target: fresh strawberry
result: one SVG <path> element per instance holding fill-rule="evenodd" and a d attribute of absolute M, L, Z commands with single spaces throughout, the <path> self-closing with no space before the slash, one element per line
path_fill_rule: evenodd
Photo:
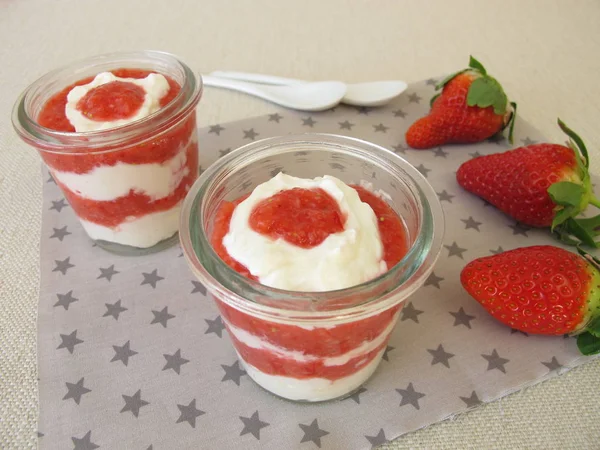
<path fill-rule="evenodd" d="M 494 318 L 513 328 L 527 333 L 553 335 L 569 334 L 578 335 L 578 346 L 583 354 L 600 353 L 600 273 L 597 266 L 598 260 L 583 252 L 583 257 L 560 248 L 552 246 L 532 246 L 517 249 L 490 256 L 477 259 L 467 264 L 461 273 L 461 282 L 466 291 L 486 309 Z"/>
<path fill-rule="evenodd" d="M 507 97 L 501 85 L 492 77 L 488 75 L 486 70 L 481 63 L 471 56 L 468 68 L 451 75 L 442 81 L 436 86 L 436 90 L 443 90 L 432 98 L 430 113 L 413 123 L 406 133 L 406 141 L 409 146 L 416 149 L 426 149 L 446 144 L 479 142 L 503 131 L 506 126 L 510 125 L 509 139 L 512 143 L 512 134 L 516 109 L 516 103 L 509 104 Z"/>
<path fill-rule="evenodd" d="M 550 227 L 561 240 L 572 245 L 582 243 L 594 247 L 600 246 L 593 239 L 600 233 L 597 229 L 600 225 L 600 216 L 588 219 L 575 219 L 590 203 L 600 207 L 600 202 L 593 194 L 588 170 L 589 162 L 587 150 L 582 140 L 559 119 L 558 123 L 561 128 L 572 140 L 568 146 L 552 144 L 535 144 L 500 153 L 474 158 L 462 164 L 457 172 L 457 181 L 464 189 L 477 195 L 520 222 L 533 227 Z"/>

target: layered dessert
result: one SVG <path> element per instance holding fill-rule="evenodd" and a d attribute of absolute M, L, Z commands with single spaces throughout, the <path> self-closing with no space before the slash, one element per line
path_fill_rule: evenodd
<path fill-rule="evenodd" d="M 129 130 L 128 138 L 101 149 L 86 147 L 87 136 L 104 132 L 125 133 L 126 127 L 150 118 L 170 105 L 182 88 L 173 78 L 160 73 L 132 68 L 119 68 L 79 80 L 50 97 L 40 109 L 36 120 L 42 127 L 59 132 L 81 133 L 81 145 L 67 152 L 41 152 L 42 157 L 90 237 L 95 240 L 141 248 L 149 248 L 174 235 L 178 229 L 179 210 L 182 201 L 198 174 L 198 153 L 195 112 L 190 114 L 168 127 L 159 125 L 132 137 Z"/>
<path fill-rule="evenodd" d="M 347 185 L 337 178 L 326 176 L 313 179 L 301 179 L 280 173 L 273 178 L 255 188 L 250 195 L 220 205 L 212 227 L 211 244 L 220 258 L 238 273 L 269 287 L 298 292 L 323 292 L 351 288 L 380 276 L 400 261 L 407 251 L 407 237 L 403 221 L 382 196 L 370 190 L 368 186 Z M 314 325 L 294 325 L 263 319 L 239 310 L 216 298 L 224 321 L 237 352 L 249 375 L 261 386 L 277 395 L 292 400 L 319 401 L 339 398 L 352 392 L 367 380 L 378 366 L 398 317 L 401 304 L 375 314 L 339 324 L 322 321 Z"/>

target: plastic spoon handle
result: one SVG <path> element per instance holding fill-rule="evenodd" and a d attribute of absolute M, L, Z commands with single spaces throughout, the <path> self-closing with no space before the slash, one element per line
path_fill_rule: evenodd
<path fill-rule="evenodd" d="M 263 85 L 250 83 L 207 75 L 203 75 L 202 78 L 204 85 L 224 88 L 242 92 L 258 97 L 289 108 L 306 111 L 320 111 L 331 108 L 339 103 L 346 93 L 347 89 L 346 84 L 335 81 L 329 81 L 306 83 L 291 86 L 271 85 Z"/>
<path fill-rule="evenodd" d="M 202 75 L 202 81 L 204 85 L 234 90 L 242 92 L 272 101 L 273 97 L 266 93 L 260 85 L 245 82 L 226 78 L 221 78 L 209 75 Z"/>
<path fill-rule="evenodd" d="M 297 85 L 306 83 L 306 81 L 291 78 L 287 78 L 269 75 L 250 73 L 231 71 L 215 71 L 210 74 L 213 76 L 242 81 L 266 84 L 275 85 Z"/>

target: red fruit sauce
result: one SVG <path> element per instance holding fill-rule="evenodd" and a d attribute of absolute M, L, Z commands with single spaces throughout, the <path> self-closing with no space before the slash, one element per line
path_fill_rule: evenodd
<path fill-rule="evenodd" d="M 115 81 L 98 86 L 92 89 L 83 96 L 76 105 L 76 109 L 89 119 L 97 121 L 113 121 L 121 119 L 126 119 L 133 116 L 140 108 L 144 102 L 145 96 L 145 92 L 143 88 L 133 83 L 120 81 Z"/>
<path fill-rule="evenodd" d="M 299 379 L 314 378 L 325 378 L 333 381 L 353 374 L 371 362 L 387 344 L 387 338 L 370 350 L 354 356 L 342 365 L 325 365 L 325 358 L 340 356 L 377 338 L 392 322 L 401 305 L 396 306 L 374 316 L 348 323 L 325 328 L 326 324 L 310 329 L 263 320 L 240 311 L 216 299 L 227 326 L 243 330 L 266 343 L 274 345 L 285 351 L 302 352 L 307 360 L 302 361 L 265 348 L 253 348 L 236 339 L 233 331 L 229 333 L 238 352 L 246 362 L 266 374 L 286 376 Z M 259 203 L 251 213 L 249 225 L 256 231 L 275 239 L 280 238 L 304 248 L 310 248 L 320 244 L 329 234 L 342 231 L 345 220 L 336 201 L 321 189 L 303 189 L 297 188 L 281 192 Z M 378 220 L 379 231 L 384 250 L 384 258 L 389 269 L 401 260 L 407 251 L 406 233 L 402 220 L 386 202 L 371 192 L 359 186 L 352 186 L 357 192 L 361 200 L 371 206 Z M 235 207 L 248 196 L 244 196 L 232 202 L 223 202 L 216 214 L 211 240 L 214 249 L 224 262 L 244 276 L 256 280 L 245 267 L 230 257 L 222 242 L 227 233 Z"/>

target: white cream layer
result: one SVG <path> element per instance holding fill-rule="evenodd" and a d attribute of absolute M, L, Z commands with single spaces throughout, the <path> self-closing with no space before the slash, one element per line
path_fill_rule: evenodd
<path fill-rule="evenodd" d="M 266 374 L 246 362 L 240 356 L 239 358 L 243 366 L 248 374 L 254 381 L 265 389 L 281 397 L 293 400 L 322 401 L 338 398 L 347 394 L 353 391 L 359 387 L 374 373 L 379 364 L 385 348 L 377 354 L 375 358 L 357 372 L 349 376 L 332 381 L 324 378 L 300 379 L 289 377 Z"/>
<path fill-rule="evenodd" d="M 85 132 L 103 130 L 117 127 L 125 125 L 141 119 L 157 111 L 161 108 L 160 101 L 169 91 L 170 87 L 166 78 L 162 75 L 154 73 L 149 74 L 146 78 L 141 79 L 117 77 L 110 72 L 99 73 L 89 84 L 74 87 L 67 96 L 67 102 L 65 106 L 65 115 L 77 132 Z M 92 90 L 100 86 L 115 81 L 120 81 L 134 84 L 143 88 L 145 93 L 144 102 L 133 116 L 123 119 L 111 121 L 102 121 L 92 120 L 84 115 L 77 108 L 78 101 Z"/>
<path fill-rule="evenodd" d="M 372 351 L 384 343 L 394 328 L 398 317 L 397 313 L 388 326 L 373 340 L 364 342 L 359 346 L 341 355 L 332 357 L 323 357 L 311 355 L 307 355 L 300 351 L 288 350 L 268 342 L 240 328 L 234 326 L 230 323 L 225 321 L 228 327 L 229 332 L 238 340 L 247 346 L 256 349 L 268 351 L 281 358 L 292 359 L 299 362 L 310 362 L 320 360 L 326 366 L 338 366 L 346 364 L 352 359 L 368 353 Z"/>
<path fill-rule="evenodd" d="M 128 220 L 113 228 L 104 226 L 80 219 L 83 226 L 89 236 L 95 240 L 101 240 L 141 248 L 148 248 L 172 236 L 178 231 L 179 215 L 181 202 L 168 210 L 147 214 L 136 219 Z"/>
<path fill-rule="evenodd" d="M 112 166 L 99 166 L 87 173 L 79 174 L 72 172 L 63 172 L 52 169 L 52 175 L 70 190 L 79 196 L 88 199 L 98 201 L 110 201 L 128 195 L 132 190 L 136 193 L 147 195 L 154 201 L 171 195 L 183 179 L 189 172 L 186 153 L 188 144 L 185 144 L 173 158 L 162 163 L 138 164 L 129 164 L 120 162 Z"/>
<path fill-rule="evenodd" d="M 338 179 L 329 175 L 312 179 L 303 179 L 280 173 L 268 181 L 257 186 L 248 198 L 236 207 L 231 220 L 229 230 L 222 242 L 231 257 L 242 264 L 265 285 L 282 289 L 309 292 L 343 289 L 360 284 L 376 277 L 388 269 L 383 257 L 383 247 L 380 236 L 376 217 L 371 207 L 361 201 L 356 191 Z M 282 191 L 295 188 L 312 189 L 321 188 L 336 201 L 345 219 L 343 231 L 331 234 L 320 244 L 309 249 L 301 248 L 282 239 L 273 239 L 252 230 L 248 224 L 251 213 L 259 203 Z"/>

